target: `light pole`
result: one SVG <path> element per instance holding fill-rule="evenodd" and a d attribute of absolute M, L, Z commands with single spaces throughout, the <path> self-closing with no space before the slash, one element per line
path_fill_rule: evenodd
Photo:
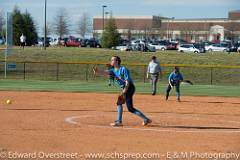
<path fill-rule="evenodd" d="M 106 5 L 102 5 L 102 17 L 103 15 L 102 19 L 102 23 L 103 27 L 102 25 L 102 29 L 104 32 L 104 13 L 105 15 L 104 8 L 108 7 Z"/>
<path fill-rule="evenodd" d="M 105 12 L 105 18 L 108 19 L 108 16 L 109 12 Z"/>
<path fill-rule="evenodd" d="M 46 12 L 47 4 L 47 0 L 45 0 L 45 19 L 44 23 L 45 21 L 44 28 L 44 50 L 46 50 L 46 40 L 47 36 L 46 38 L 47 34 L 46 36 L 47 32 L 46 21 Z"/>
<path fill-rule="evenodd" d="M 170 24 L 169 23 L 170 19 L 172 20 L 172 23 L 175 17 L 171 17 L 173 18 L 169 18 L 168 17 L 167 30 L 167 40 L 169 40 L 170 28 L 169 30 L 170 27 L 169 26 Z"/>
<path fill-rule="evenodd" d="M 169 40 L 169 18 L 167 21 L 167 40 Z"/>

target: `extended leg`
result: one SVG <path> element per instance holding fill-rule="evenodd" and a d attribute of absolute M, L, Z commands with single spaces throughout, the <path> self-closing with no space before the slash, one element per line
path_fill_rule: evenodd
<path fill-rule="evenodd" d="M 169 84 L 166 90 L 166 100 L 168 100 L 169 94 L 172 88 Z"/>

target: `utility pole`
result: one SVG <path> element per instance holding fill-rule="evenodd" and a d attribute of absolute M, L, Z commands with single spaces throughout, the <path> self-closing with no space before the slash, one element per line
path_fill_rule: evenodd
<path fill-rule="evenodd" d="M 102 23 L 103 27 L 102 25 L 102 31 L 104 31 L 104 26 L 105 28 L 104 23 L 104 13 L 105 15 L 104 8 L 108 7 L 106 5 L 102 5 Z"/>
<path fill-rule="evenodd" d="M 47 36 L 46 38 L 47 34 L 47 28 L 46 24 L 47 26 L 46 21 L 46 12 L 47 4 L 47 0 L 45 0 L 45 18 L 44 31 L 44 50 L 46 50 L 46 42 Z"/>

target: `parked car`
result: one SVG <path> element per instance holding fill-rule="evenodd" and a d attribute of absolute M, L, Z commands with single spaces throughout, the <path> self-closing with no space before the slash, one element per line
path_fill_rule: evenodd
<path fill-rule="evenodd" d="M 96 38 L 92 38 L 90 39 L 89 39 L 88 43 L 90 47 L 97 48 L 101 48 L 102 47 L 99 41 L 100 40 L 94 39 Z"/>
<path fill-rule="evenodd" d="M 202 43 L 195 43 L 193 44 L 195 48 L 199 49 L 200 53 L 205 53 L 206 52 L 205 47 L 206 46 Z"/>
<path fill-rule="evenodd" d="M 159 41 L 160 46 L 161 45 L 165 45 L 168 51 L 169 50 L 177 50 L 178 43 L 167 41 L 169 40 L 161 40 L 163 41 Z"/>
<path fill-rule="evenodd" d="M 66 42 L 67 42 L 69 38 L 67 37 L 63 37 L 65 38 L 59 38 L 60 40 L 60 45 L 65 46 L 66 46 Z"/>
<path fill-rule="evenodd" d="M 131 51 L 132 50 L 132 46 L 129 44 L 121 44 L 118 46 L 116 46 L 116 49 L 122 51 Z"/>
<path fill-rule="evenodd" d="M 187 52 L 196 53 L 200 53 L 200 50 L 196 48 L 193 44 L 183 44 L 179 46 L 178 51 L 181 52 Z"/>
<path fill-rule="evenodd" d="M 94 39 L 96 38 L 92 38 L 90 39 L 82 39 L 80 40 L 81 46 L 82 47 L 88 47 L 97 48 L 101 48 L 102 47 L 99 41 L 100 40 Z"/>
<path fill-rule="evenodd" d="M 238 53 L 240 53 L 240 45 L 237 50 Z"/>
<path fill-rule="evenodd" d="M 41 47 L 43 47 L 43 40 L 40 38 L 39 37 L 36 43 L 36 46 Z"/>
<path fill-rule="evenodd" d="M 215 51 L 221 51 L 225 52 L 228 51 L 228 47 L 224 45 L 219 43 L 220 44 L 214 44 L 207 46 L 205 46 L 206 51 L 210 52 Z"/>
<path fill-rule="evenodd" d="M 51 38 L 49 44 L 50 42 L 50 46 L 55 46 L 60 44 L 60 39 L 58 38 Z"/>
<path fill-rule="evenodd" d="M 237 52 L 239 47 L 240 47 L 240 43 L 236 43 L 234 44 L 229 46 L 228 50 L 226 51 L 231 52 Z"/>
<path fill-rule="evenodd" d="M 151 46 L 148 44 L 147 44 L 144 51 L 147 52 L 156 52 L 156 50 L 155 46 Z"/>
<path fill-rule="evenodd" d="M 3 45 L 5 42 L 4 37 L 0 36 L 0 45 Z"/>
<path fill-rule="evenodd" d="M 39 47 L 43 47 L 44 45 L 44 37 L 39 37 L 37 40 L 36 45 Z M 45 41 L 46 47 L 49 47 L 50 45 L 50 40 L 51 38 L 50 37 L 46 37 L 46 43 Z"/>
<path fill-rule="evenodd" d="M 187 44 L 188 42 L 186 40 L 177 38 L 178 39 L 171 39 L 170 42 L 180 44 Z"/>
<path fill-rule="evenodd" d="M 65 42 L 65 46 L 68 47 L 80 47 L 81 45 L 81 44 L 77 38 L 70 36 L 68 40 Z"/>
<path fill-rule="evenodd" d="M 162 51 L 167 49 L 167 46 L 166 45 L 162 45 L 158 42 L 156 41 L 148 44 L 150 45 L 148 46 L 151 46 L 155 47 L 156 50 L 162 50 Z"/>
<path fill-rule="evenodd" d="M 136 40 L 132 40 L 131 42 L 131 45 L 144 44 L 145 44 L 145 41 L 143 40 L 138 40 L 140 39 Z"/>
<path fill-rule="evenodd" d="M 132 45 L 132 49 L 135 51 L 148 52 L 156 52 L 156 48 L 155 47 L 148 44 L 144 45 L 146 44 L 137 43 L 139 44 Z"/>
<path fill-rule="evenodd" d="M 87 47 L 88 43 L 88 39 L 80 39 L 81 47 Z"/>

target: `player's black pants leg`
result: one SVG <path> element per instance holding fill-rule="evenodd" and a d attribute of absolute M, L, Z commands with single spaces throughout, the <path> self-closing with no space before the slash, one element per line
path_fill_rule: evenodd
<path fill-rule="evenodd" d="M 132 84 L 131 83 L 126 93 L 126 105 L 128 109 L 128 111 L 140 117 L 145 121 L 149 120 L 148 119 L 142 112 L 138 110 L 133 107 L 133 96 L 135 92 L 135 86 Z"/>
<path fill-rule="evenodd" d="M 126 93 L 126 105 L 128 109 L 129 112 L 134 113 L 135 109 L 136 110 L 133 106 L 133 96 L 135 92 L 135 86 L 131 84 L 130 85 Z"/>
<path fill-rule="evenodd" d="M 169 94 L 172 88 L 169 84 L 166 90 L 166 100 L 168 100 Z"/>

